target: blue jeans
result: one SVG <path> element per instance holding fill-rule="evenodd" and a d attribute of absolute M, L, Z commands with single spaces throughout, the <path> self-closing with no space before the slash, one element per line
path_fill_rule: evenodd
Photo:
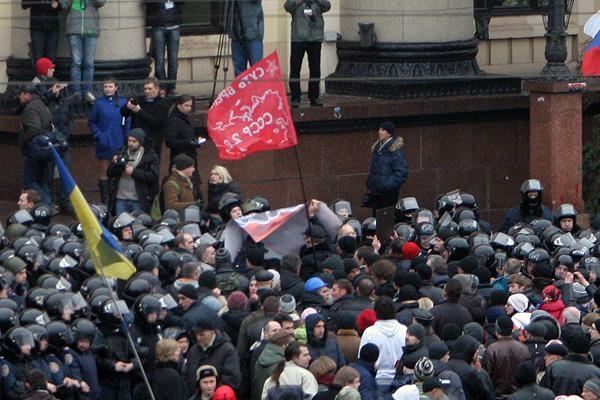
<path fill-rule="evenodd" d="M 94 61 L 98 38 L 97 37 L 77 35 L 68 35 L 70 50 L 70 78 L 72 82 L 72 88 L 75 93 L 80 92 L 84 93 L 92 90 L 92 82 L 94 78 Z"/>
<path fill-rule="evenodd" d="M 155 76 L 161 81 L 165 80 L 172 81 L 165 84 L 164 87 L 168 90 L 174 90 L 176 86 L 178 63 L 178 57 L 180 33 L 180 29 L 168 29 L 164 27 L 154 27 L 152 31 L 152 46 L 151 53 L 155 61 Z M 165 46 L 167 50 L 167 55 L 168 71 L 165 70 Z"/>
<path fill-rule="evenodd" d="M 115 215 L 119 215 L 124 212 L 132 213 L 133 212 L 141 209 L 140 205 L 138 201 L 130 200 L 128 200 L 116 199 L 115 206 Z"/>
<path fill-rule="evenodd" d="M 54 168 L 54 161 L 48 161 L 42 162 L 34 160 L 26 154 L 24 158 L 23 177 L 23 185 L 25 189 L 35 189 L 40 195 L 42 203 L 43 203 L 51 207 L 53 206 L 52 195 L 52 191 Z"/>
<path fill-rule="evenodd" d="M 231 40 L 232 54 L 232 58 L 235 72 L 235 76 L 237 76 L 246 70 L 249 64 L 254 65 L 263 58 L 263 42 L 260 40 Z"/>

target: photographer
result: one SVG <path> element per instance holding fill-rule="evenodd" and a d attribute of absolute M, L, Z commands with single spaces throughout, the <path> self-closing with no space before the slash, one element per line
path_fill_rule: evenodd
<path fill-rule="evenodd" d="M 311 106 L 323 106 L 323 102 L 319 99 L 320 81 L 321 48 L 324 36 L 324 20 L 322 14 L 330 10 L 331 4 L 329 0 L 286 0 L 284 7 L 286 11 L 292 15 L 291 32 L 290 78 L 291 106 L 295 108 L 300 107 L 301 101 L 300 73 L 305 52 L 308 58 L 310 77 L 308 94 Z"/>
<path fill-rule="evenodd" d="M 158 157 L 151 147 L 144 147 L 146 136 L 142 129 L 136 128 L 129 132 L 127 138 L 127 145 L 122 148 L 118 154 L 114 156 L 107 172 L 110 182 L 111 193 L 109 207 L 113 215 L 119 215 L 124 212 L 132 212 L 138 210 L 149 212 L 153 201 L 158 191 L 159 165 Z"/>
<path fill-rule="evenodd" d="M 144 82 L 144 95 L 129 99 L 125 105 L 121 107 L 121 115 L 124 117 L 131 117 L 131 129 L 140 128 L 147 134 L 145 147 L 148 149 L 152 148 L 156 154 L 158 159 L 158 163 L 160 163 L 162 145 L 164 138 L 164 131 L 165 123 L 167 119 L 170 105 L 159 93 L 160 89 L 159 81 L 155 78 L 147 78 Z"/>

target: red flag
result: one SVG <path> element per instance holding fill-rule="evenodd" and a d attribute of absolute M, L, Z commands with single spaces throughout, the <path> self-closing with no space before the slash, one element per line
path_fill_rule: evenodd
<path fill-rule="evenodd" d="M 219 157 L 223 159 L 242 159 L 252 153 L 261 151 L 281 149 L 297 145 L 296 133 L 289 107 L 277 53 L 274 52 L 238 76 L 232 84 L 224 89 L 215 100 L 208 112 L 207 119 L 208 132 L 219 151 Z"/>

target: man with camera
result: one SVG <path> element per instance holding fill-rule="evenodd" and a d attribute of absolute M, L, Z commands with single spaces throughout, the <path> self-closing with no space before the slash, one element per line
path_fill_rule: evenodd
<path fill-rule="evenodd" d="M 146 133 L 146 142 L 144 146 L 147 149 L 153 149 L 157 156 L 159 165 L 162 146 L 164 139 L 164 128 L 168 115 L 170 106 L 169 102 L 160 96 L 160 87 L 158 79 L 151 77 L 144 80 L 144 95 L 129 99 L 125 105 L 121 107 L 121 115 L 124 117 L 131 117 L 131 129 L 140 128 Z"/>
<path fill-rule="evenodd" d="M 37 139 L 45 133 L 52 130 L 52 115 L 50 111 L 38 94 L 36 88 L 32 85 L 25 85 L 20 88 L 18 99 L 23 108 L 21 119 L 22 130 L 19 136 L 19 142 L 24 157 L 23 178 L 23 185 L 25 189 L 35 189 L 41 196 L 42 202 L 51 206 L 52 203 L 50 187 L 52 183 L 54 164 L 51 158 L 40 156 L 40 144 L 47 147 L 49 143 L 41 143 Z"/>
<path fill-rule="evenodd" d="M 132 212 L 137 210 L 150 211 L 154 198 L 158 192 L 159 166 L 159 159 L 151 147 L 145 147 L 146 135 L 143 129 L 137 128 L 128 132 L 127 143 L 113 158 L 107 172 L 110 182 L 111 193 L 109 207 L 112 215 L 119 215 L 124 212 Z"/>
<path fill-rule="evenodd" d="M 320 83 L 321 48 L 324 37 L 324 23 L 323 14 L 331 9 L 331 4 L 329 0 L 286 0 L 284 7 L 287 12 L 292 15 L 291 32 L 290 78 L 291 106 L 295 108 L 300 107 L 301 101 L 300 73 L 305 52 L 308 58 L 310 80 L 309 83 L 308 94 L 311 106 L 323 106 L 323 102 L 319 99 Z"/>

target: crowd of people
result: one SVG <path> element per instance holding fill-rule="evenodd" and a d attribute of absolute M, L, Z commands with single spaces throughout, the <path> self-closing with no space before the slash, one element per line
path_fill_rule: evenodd
<path fill-rule="evenodd" d="M 339 220 L 336 230 L 319 218 L 317 199 L 307 205 L 309 225 L 298 253 L 276 255 L 263 243 L 245 237 L 241 249 L 233 254 L 224 238 L 226 227 L 240 218 L 270 211 L 269 200 L 259 197 L 245 198 L 225 167 L 215 166 L 208 181 L 211 188 L 206 204 L 196 201 L 188 185 L 194 171 L 194 159 L 182 153 L 174 157 L 172 173 L 163 184 L 163 212 L 154 221 L 146 209 L 131 209 L 131 200 L 117 198 L 114 211 L 103 205 L 91 205 L 93 212 L 118 240 L 137 271 L 126 281 L 104 277 L 93 267 L 79 223 L 68 226 L 52 222 L 50 210 L 34 189 L 20 194 L 19 209 L 8 217 L 0 254 L 0 331 L 2 336 L 1 393 L 7 399 L 77 398 L 182 400 L 187 399 L 463 399 L 600 398 L 600 292 L 597 287 L 600 264 L 597 231 L 578 227 L 575 207 L 564 203 L 552 212 L 542 205 L 543 185 L 533 178 L 521 185 L 522 203 L 508 211 L 498 230 L 479 216 L 475 197 L 459 190 L 438 196 L 432 210 L 420 207 L 415 197 L 400 198 L 395 205 L 395 227 L 389 238 L 379 240 L 376 219 L 355 220 L 350 202 L 338 199 L 329 205 Z M 133 145 L 146 143 L 142 128 L 129 131 L 127 148 L 137 171 L 145 156 Z M 379 131 L 381 142 L 397 139 Z M 129 190 L 127 184 L 119 184 L 117 192 Z"/>

